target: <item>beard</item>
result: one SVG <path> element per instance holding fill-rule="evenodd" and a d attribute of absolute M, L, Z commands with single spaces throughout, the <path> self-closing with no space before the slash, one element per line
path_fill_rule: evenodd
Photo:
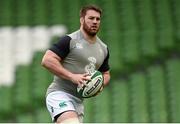
<path fill-rule="evenodd" d="M 85 21 L 84 20 L 83 27 L 83 28 L 86 33 L 91 36 L 95 36 L 98 32 L 99 31 L 99 27 L 96 27 L 96 29 L 93 29 L 93 26 L 92 28 L 87 25 Z"/>

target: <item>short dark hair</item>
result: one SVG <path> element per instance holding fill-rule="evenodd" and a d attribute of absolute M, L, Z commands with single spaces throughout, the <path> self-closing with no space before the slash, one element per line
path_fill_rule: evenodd
<path fill-rule="evenodd" d="M 94 10 L 100 13 L 101 16 L 102 12 L 102 9 L 96 5 L 92 4 L 84 6 L 83 6 L 80 11 L 80 17 L 84 17 L 85 16 L 87 11 L 90 10 Z"/>

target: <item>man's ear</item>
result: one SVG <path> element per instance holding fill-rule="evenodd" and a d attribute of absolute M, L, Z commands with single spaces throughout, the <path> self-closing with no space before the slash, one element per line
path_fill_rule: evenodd
<path fill-rule="evenodd" d="M 80 19 L 80 23 L 83 24 L 84 22 L 84 18 L 82 16 Z"/>

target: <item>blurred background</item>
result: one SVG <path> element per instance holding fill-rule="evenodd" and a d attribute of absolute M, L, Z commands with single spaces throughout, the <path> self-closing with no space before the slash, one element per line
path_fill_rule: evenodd
<path fill-rule="evenodd" d="M 40 63 L 43 55 L 46 49 L 61 36 L 67 33 L 71 33 L 79 28 L 79 10 L 83 4 L 98 4 L 103 10 L 102 23 L 99 37 L 109 46 L 111 71 L 112 78 L 110 83 L 99 96 L 85 100 L 85 115 L 84 122 L 146 122 L 180 122 L 180 44 L 180 0 L 0 0 L 0 102 L 0 122 L 51 122 L 50 116 L 46 109 L 45 102 L 45 92 L 53 77 L 48 71 L 41 67 Z"/>

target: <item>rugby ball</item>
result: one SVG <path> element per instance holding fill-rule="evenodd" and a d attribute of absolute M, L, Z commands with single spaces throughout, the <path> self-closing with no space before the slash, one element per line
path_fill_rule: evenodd
<path fill-rule="evenodd" d="M 94 95 L 99 91 L 103 84 L 104 80 L 102 73 L 99 71 L 95 70 L 94 72 L 90 73 L 90 78 L 92 79 L 86 82 L 86 87 L 85 85 L 82 87 L 77 87 L 77 91 L 80 96 L 84 98 L 88 98 L 93 96 Z"/>

